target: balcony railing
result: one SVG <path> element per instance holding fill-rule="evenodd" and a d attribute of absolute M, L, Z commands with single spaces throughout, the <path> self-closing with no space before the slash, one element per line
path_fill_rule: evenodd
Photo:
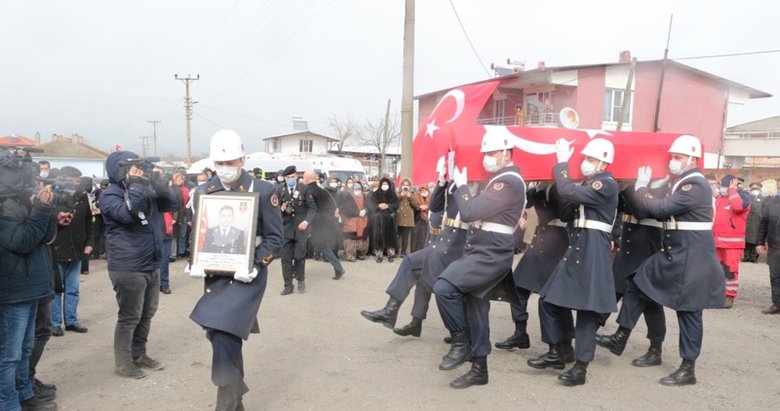
<path fill-rule="evenodd" d="M 490 125 L 508 125 L 534 127 L 556 127 L 560 126 L 559 120 L 557 114 L 550 112 L 551 113 L 534 114 L 522 116 L 512 116 L 476 119 L 477 124 Z"/>

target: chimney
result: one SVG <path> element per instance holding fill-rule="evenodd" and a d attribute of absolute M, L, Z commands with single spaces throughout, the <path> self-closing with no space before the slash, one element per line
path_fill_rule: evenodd
<path fill-rule="evenodd" d="M 544 61 L 539 61 L 538 64 L 538 68 L 540 71 L 544 71 L 546 69 L 546 65 Z"/>
<path fill-rule="evenodd" d="M 631 52 L 628 50 L 623 50 L 625 51 L 621 51 L 619 55 L 619 59 L 618 63 L 621 64 L 627 64 L 631 63 L 632 58 L 631 56 Z"/>

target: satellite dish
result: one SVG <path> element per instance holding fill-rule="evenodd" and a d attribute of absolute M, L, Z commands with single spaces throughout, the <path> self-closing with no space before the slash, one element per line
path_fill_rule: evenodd
<path fill-rule="evenodd" d="M 577 113 L 573 108 L 569 107 L 564 107 L 559 114 L 559 119 L 562 126 L 567 129 L 574 129 L 578 127 L 579 121 L 579 117 Z"/>

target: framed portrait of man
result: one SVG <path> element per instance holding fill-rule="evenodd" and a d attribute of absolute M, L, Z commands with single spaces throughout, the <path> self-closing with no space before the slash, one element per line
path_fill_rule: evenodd
<path fill-rule="evenodd" d="M 259 208 L 259 193 L 249 193 L 218 193 L 198 196 L 194 221 L 193 263 L 203 268 L 207 274 L 232 276 L 237 272 L 249 272 L 253 265 L 254 251 L 256 240 L 256 227 Z"/>

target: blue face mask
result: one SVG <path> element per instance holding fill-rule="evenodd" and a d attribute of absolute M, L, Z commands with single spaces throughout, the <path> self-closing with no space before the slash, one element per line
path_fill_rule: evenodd
<path fill-rule="evenodd" d="M 285 179 L 286 185 L 291 188 L 296 186 L 297 182 L 297 179 L 293 179 L 295 178 L 291 179 Z"/>

